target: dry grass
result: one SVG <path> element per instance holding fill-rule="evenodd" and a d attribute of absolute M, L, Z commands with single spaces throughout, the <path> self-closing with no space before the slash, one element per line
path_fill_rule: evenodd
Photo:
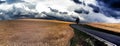
<path fill-rule="evenodd" d="M 72 24 L 69 22 L 65 22 L 53 20 L 54 21 L 50 20 L 42 20 L 34 19 L 36 20 L 32 19 L 24 19 L 22 20 L 18 20 L 4 21 L 0 21 L 0 46 L 69 46 L 69 42 L 71 38 L 72 38 L 74 33 L 73 34 L 73 30 L 70 26 L 69 28 L 69 24 Z"/>
<path fill-rule="evenodd" d="M 120 23 L 89 23 L 88 25 L 95 27 L 104 29 L 115 32 L 120 33 Z"/>

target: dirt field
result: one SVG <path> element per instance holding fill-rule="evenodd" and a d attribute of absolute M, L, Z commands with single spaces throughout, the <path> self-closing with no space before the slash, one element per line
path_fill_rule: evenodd
<path fill-rule="evenodd" d="M 86 25 L 89 25 L 95 27 L 104 29 L 115 32 L 120 33 L 120 23 L 90 23 Z"/>
<path fill-rule="evenodd" d="M 69 28 L 69 24 L 72 24 L 68 22 L 57 21 L 53 20 L 47 20 L 31 19 L 21 19 L 23 20 L 18 20 L 4 21 L 0 21 L 0 46 L 69 46 L 69 42 L 70 40 L 73 36 L 74 35 L 73 30 L 70 26 Z"/>

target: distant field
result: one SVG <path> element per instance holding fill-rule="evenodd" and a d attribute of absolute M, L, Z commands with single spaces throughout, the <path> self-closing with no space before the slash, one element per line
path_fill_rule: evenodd
<path fill-rule="evenodd" d="M 90 23 L 86 25 L 89 25 L 95 27 L 104 29 L 115 32 L 120 33 L 120 23 Z"/>
<path fill-rule="evenodd" d="M 66 22 L 53 20 L 48 20 L 32 19 L 21 19 L 23 20 L 18 20 L 0 21 L 0 46 L 68 46 L 71 38 L 73 37 L 73 30 L 70 26 L 69 28 L 69 24 L 71 24 L 70 22 Z"/>

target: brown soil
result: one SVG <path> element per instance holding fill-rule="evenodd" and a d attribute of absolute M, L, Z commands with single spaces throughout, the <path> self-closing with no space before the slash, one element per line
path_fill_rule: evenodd
<path fill-rule="evenodd" d="M 110 31 L 118 33 L 120 33 L 120 23 L 91 23 L 87 24 L 87 25 L 95 27 L 104 29 Z"/>
<path fill-rule="evenodd" d="M 70 22 L 66 22 L 53 20 L 48 20 L 32 19 L 23 19 L 19 20 L 14 20 L 4 21 L 0 21 L 0 46 L 69 46 L 70 42 L 70 40 L 73 36 L 74 35 L 73 30 L 70 26 L 69 28 L 69 24 L 71 24 Z"/>

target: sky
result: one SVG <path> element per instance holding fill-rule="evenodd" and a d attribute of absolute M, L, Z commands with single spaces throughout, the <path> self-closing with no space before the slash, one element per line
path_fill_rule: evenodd
<path fill-rule="evenodd" d="M 110 23 L 120 23 L 120 1 L 118 0 L 0 0 L 0 20 L 11 20 L 23 18 L 37 18 L 52 19 L 58 20 L 69 21 L 75 21 L 76 18 L 80 18 L 80 22 L 95 22 Z"/>

